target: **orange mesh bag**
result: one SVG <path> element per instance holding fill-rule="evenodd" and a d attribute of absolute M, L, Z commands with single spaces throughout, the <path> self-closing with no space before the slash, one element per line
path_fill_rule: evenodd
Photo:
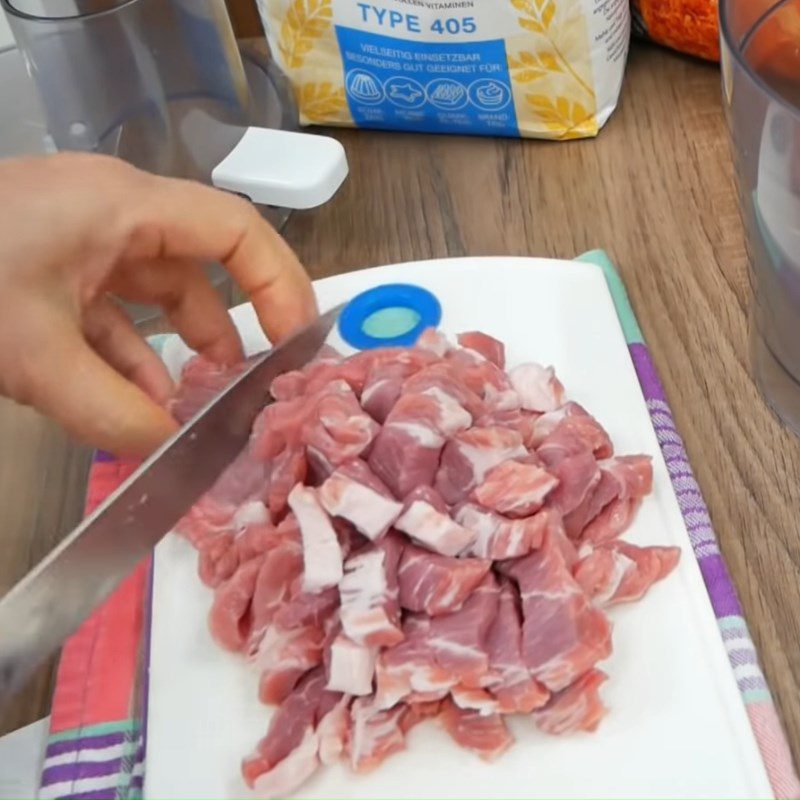
<path fill-rule="evenodd" d="M 719 61 L 718 0 L 633 0 L 634 24 L 639 33 L 656 42 L 686 53 L 709 60 Z"/>

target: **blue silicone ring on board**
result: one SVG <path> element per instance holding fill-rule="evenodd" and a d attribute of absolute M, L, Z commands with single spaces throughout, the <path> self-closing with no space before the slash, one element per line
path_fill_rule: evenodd
<path fill-rule="evenodd" d="M 441 322 L 442 312 L 440 303 L 432 293 L 420 287 L 408 284 L 389 284 L 372 288 L 355 297 L 345 308 L 339 317 L 339 333 L 350 346 L 360 350 L 365 350 L 383 347 L 407 347 L 414 344 L 425 329 L 438 326 Z"/>

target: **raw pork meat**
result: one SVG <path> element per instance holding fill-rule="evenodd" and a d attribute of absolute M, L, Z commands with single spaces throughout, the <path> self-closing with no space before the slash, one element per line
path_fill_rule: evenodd
<path fill-rule="evenodd" d="M 358 531 L 373 542 L 385 533 L 403 510 L 403 505 L 395 500 L 388 489 L 372 472 L 366 463 L 360 460 L 345 463 L 325 481 L 319 491 L 319 499 L 326 511 L 332 516 L 338 516 L 352 523 Z"/>
<path fill-rule="evenodd" d="M 402 640 L 403 636 L 400 626 L 400 611 L 398 597 L 398 581 L 397 576 L 403 545 L 398 535 L 389 533 L 379 544 L 370 546 L 347 560 L 344 575 L 339 584 L 341 603 L 341 617 L 343 629 L 351 640 L 369 647 L 390 646 Z"/>
<path fill-rule="evenodd" d="M 594 732 L 607 711 L 599 697 L 599 689 L 608 677 L 601 671 L 593 669 L 588 671 L 567 688 L 554 695 L 544 708 L 534 712 L 534 719 L 538 728 L 545 732 L 556 735 L 579 731 Z"/>
<path fill-rule="evenodd" d="M 507 572 L 519 585 L 523 616 L 522 652 L 524 661 L 533 676 L 553 692 L 564 689 L 578 677 L 611 654 L 611 626 L 604 614 L 593 606 L 589 598 L 572 576 L 561 551 L 550 535 L 546 535 L 542 548 L 508 567 Z"/>
<path fill-rule="evenodd" d="M 558 484 L 558 479 L 544 468 L 536 457 L 527 456 L 516 460 L 508 460 L 489 470 L 484 480 L 472 491 L 472 497 L 481 505 L 500 514 L 511 517 L 528 517 L 541 508 L 547 496 Z"/>
<path fill-rule="evenodd" d="M 500 714 L 483 714 L 478 711 L 461 709 L 454 702 L 446 701 L 441 716 L 445 728 L 457 744 L 476 753 L 486 761 L 494 761 L 513 744 L 514 740 Z"/>
<path fill-rule="evenodd" d="M 477 332 L 466 332 L 458 335 L 457 339 L 459 346 L 475 351 L 502 370 L 505 366 L 505 347 L 503 343 L 484 333 L 475 331 Z"/>
<path fill-rule="evenodd" d="M 491 561 L 486 559 L 465 558 L 459 559 L 435 554 L 408 543 L 404 549 L 398 572 L 400 605 L 405 609 L 415 612 L 423 612 L 430 616 L 436 616 L 458 610 L 486 575 L 491 567 Z"/>
<path fill-rule="evenodd" d="M 306 591 L 315 592 L 325 588 L 337 586 L 343 575 L 341 548 L 334 527 L 319 502 L 314 490 L 298 484 L 289 495 L 288 501 L 300 527 L 303 543 L 304 564 L 303 579 L 303 586 Z"/>
<path fill-rule="evenodd" d="M 260 675 L 259 700 L 278 705 L 265 737 L 241 766 L 246 781 L 261 797 L 283 797 L 296 791 L 319 768 L 346 758 L 353 771 L 368 771 L 407 746 L 406 732 L 427 720 L 437 720 L 458 744 L 490 762 L 513 744 L 505 715 L 527 715 L 527 723 L 553 735 L 595 730 L 606 712 L 599 693 L 606 676 L 597 666 L 611 654 L 611 626 L 605 608 L 639 599 L 677 566 L 678 548 L 636 546 L 621 539 L 654 480 L 648 456 L 615 455 L 608 433 L 583 407 L 567 399 L 553 369 L 525 363 L 506 373 L 504 344 L 480 331 L 461 334 L 455 347 L 439 331 L 427 331 L 413 348 L 379 349 L 346 357 L 326 347 L 306 368 L 277 377 L 270 388 L 274 400 L 256 419 L 249 445 L 177 527 L 197 549 L 199 576 L 215 592 L 208 621 L 213 638 L 223 647 L 247 657 Z M 242 364 L 226 370 L 197 358 L 188 364 L 172 410 L 185 419 L 241 373 Z"/>
<path fill-rule="evenodd" d="M 654 583 L 663 579 L 676 567 L 680 556 L 680 549 L 675 547 L 639 547 L 623 541 L 617 540 L 593 546 L 590 542 L 586 544 L 579 550 L 579 559 L 573 568 L 574 577 L 596 604 L 605 605 L 640 600 Z"/>
<path fill-rule="evenodd" d="M 528 455 L 519 433 L 511 429 L 500 427 L 482 428 L 475 427 L 456 435 L 446 444 L 442 453 L 441 464 L 437 473 L 435 486 L 446 502 L 452 505 L 463 501 L 470 491 L 483 482 L 488 472 L 493 468 L 510 459 Z"/>

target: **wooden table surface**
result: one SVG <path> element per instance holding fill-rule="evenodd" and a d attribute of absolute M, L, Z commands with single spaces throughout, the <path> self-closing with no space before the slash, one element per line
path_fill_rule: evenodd
<path fill-rule="evenodd" d="M 566 143 L 438 137 L 346 131 L 336 132 L 348 151 L 352 172 L 340 195 L 323 209 L 294 216 L 285 232 L 315 279 L 366 266 L 434 257 L 473 255 L 530 255 L 568 258 L 593 247 L 605 247 L 620 270 L 661 375 L 703 491 L 796 756 L 800 756 L 800 539 L 797 522 L 800 499 L 800 443 L 772 417 L 759 398 L 748 371 L 746 258 L 720 101 L 718 69 L 655 49 L 638 45 L 632 53 L 620 107 L 596 140 Z M 0 405 L 0 591 L 22 576 L 80 517 L 88 454 L 68 444 L 60 434 L 30 412 Z M 0 723 L 0 733 L 46 713 L 51 683 L 50 671 L 45 669 Z"/>

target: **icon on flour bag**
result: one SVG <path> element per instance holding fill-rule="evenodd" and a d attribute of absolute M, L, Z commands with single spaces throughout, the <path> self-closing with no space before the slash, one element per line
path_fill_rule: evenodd
<path fill-rule="evenodd" d="M 631 22 L 629 0 L 311 0 L 257 0 L 271 49 L 295 90 L 302 125 L 323 124 L 424 132 L 571 139 L 597 135 L 617 105 L 628 50 Z"/>

